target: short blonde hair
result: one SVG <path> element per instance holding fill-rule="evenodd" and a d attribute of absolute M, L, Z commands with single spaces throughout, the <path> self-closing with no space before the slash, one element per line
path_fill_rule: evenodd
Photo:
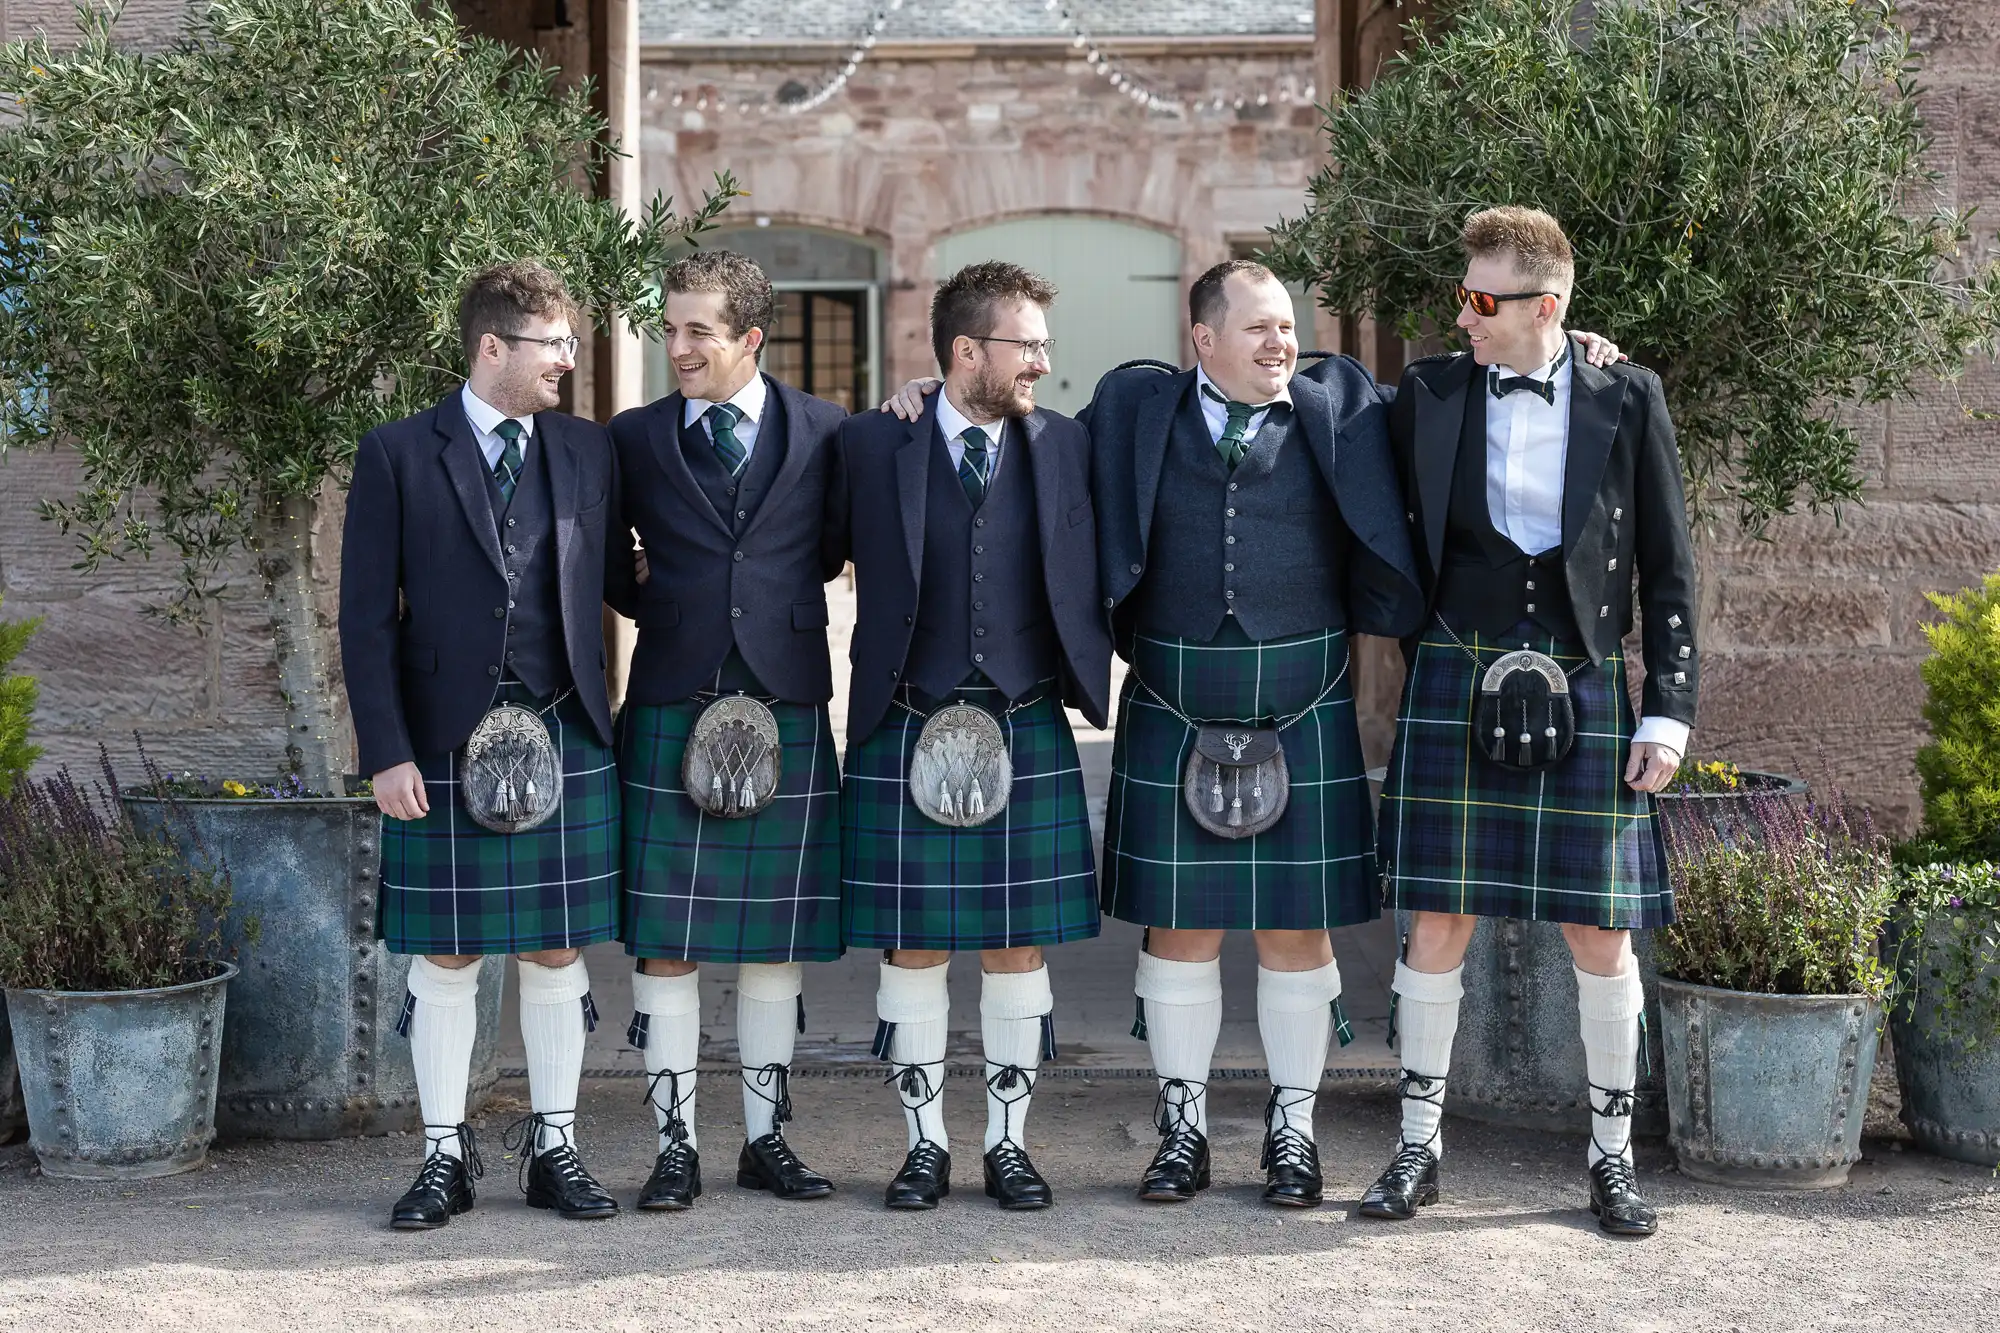
<path fill-rule="evenodd" d="M 1551 215 L 1541 210 L 1507 205 L 1476 212 L 1467 219 L 1461 231 L 1461 242 L 1468 259 L 1510 255 L 1524 276 L 1567 294 L 1573 284 L 1575 272 L 1572 248 L 1559 222 Z"/>

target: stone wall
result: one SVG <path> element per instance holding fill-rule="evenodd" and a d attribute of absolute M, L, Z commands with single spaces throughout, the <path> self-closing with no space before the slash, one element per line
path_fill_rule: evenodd
<path fill-rule="evenodd" d="M 1844 786 L 1896 830 L 1909 829 L 1920 814 L 1912 757 L 1923 740 L 1921 664 L 1927 591 L 1957 589 L 2000 567 L 2000 422 L 1975 420 L 1972 411 L 2000 412 L 2000 372 L 1982 358 L 1955 384 L 1924 386 L 1915 399 L 1852 415 L 1864 441 L 1864 466 L 1871 480 L 1865 502 L 1835 518 L 1802 516 L 1777 523 L 1765 543 L 1723 533 L 1701 543 L 1705 669 L 1697 747 L 1744 763 L 1809 771 L 1823 760 Z M 1980 210 L 1976 220 L 1989 247 L 2000 219 L 2000 7 L 1988 0 L 1905 0 L 1901 15 L 1927 59 L 1922 82 L 1947 204 Z"/>

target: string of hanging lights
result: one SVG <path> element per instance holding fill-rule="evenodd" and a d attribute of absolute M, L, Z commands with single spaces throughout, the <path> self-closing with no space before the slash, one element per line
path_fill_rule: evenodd
<path fill-rule="evenodd" d="M 1310 78 L 1287 76 L 1271 84 L 1224 92 L 1206 91 L 1191 100 L 1157 86 L 1101 46 L 1083 23 L 1076 0 L 1042 0 L 1042 5 L 1074 49 L 1083 53 L 1083 70 L 1105 81 L 1113 90 L 1151 112 L 1177 116 L 1239 112 L 1251 106 L 1314 104 L 1317 90 Z M 905 0 L 884 0 L 865 22 L 842 63 L 814 86 L 790 79 L 774 93 L 739 94 L 733 97 L 733 108 L 738 115 L 779 113 L 797 115 L 817 109 L 839 94 L 868 59 L 897 12 L 904 10 Z M 728 112 L 732 106 L 732 94 L 704 86 L 693 89 L 674 88 L 669 105 L 701 111 Z M 648 99 L 660 96 L 658 84 L 648 84 Z"/>

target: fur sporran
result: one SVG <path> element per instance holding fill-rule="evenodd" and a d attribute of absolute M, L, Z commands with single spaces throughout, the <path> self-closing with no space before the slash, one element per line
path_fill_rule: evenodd
<path fill-rule="evenodd" d="M 1484 672 L 1475 709 L 1474 735 L 1488 760 L 1512 771 L 1531 772 L 1554 767 L 1568 756 L 1576 740 L 1577 724 L 1568 676 L 1551 657 L 1525 648 L 1502 656 Z"/>
<path fill-rule="evenodd" d="M 967 703 L 952 703 L 939 708 L 926 718 L 909 765 L 909 785 L 912 802 L 929 820 L 951 827 L 972 827 L 991 821 L 1008 806 L 1013 778 L 1008 744 L 1000 722 L 983 708 Z"/>
<path fill-rule="evenodd" d="M 756 816 L 774 800 L 781 776 L 782 746 L 776 719 L 764 703 L 742 694 L 715 698 L 696 718 L 684 751 L 681 777 L 690 800 L 708 815 L 730 819 Z"/>
<path fill-rule="evenodd" d="M 541 717 L 535 711 L 513 704 L 501 704 L 489 710 L 475 727 L 461 752 L 458 774 L 462 799 L 468 815 L 480 826 L 503 834 L 524 831 L 544 823 L 559 807 L 562 795 L 561 758 Z"/>
<path fill-rule="evenodd" d="M 1289 774 L 1278 729 L 1232 725 L 1198 726 L 1195 743 L 1186 765 L 1183 788 L 1184 803 L 1196 824 L 1223 838 L 1237 839 L 1254 836 L 1274 826 L 1285 812 L 1289 798 Z"/>

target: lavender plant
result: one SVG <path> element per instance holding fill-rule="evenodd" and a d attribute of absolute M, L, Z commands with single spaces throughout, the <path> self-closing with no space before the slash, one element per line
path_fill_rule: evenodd
<path fill-rule="evenodd" d="M 1926 1001 L 1939 1035 L 1963 1056 L 2000 1042 L 2000 862 L 1907 864 L 1901 871 L 1901 901 L 1892 959 L 1898 978 L 1898 1003 L 1913 1012 L 1920 1001 Z"/>
<path fill-rule="evenodd" d="M 103 783 L 81 784 L 65 768 L 49 779 L 22 781 L 0 804 L 0 987 L 68 991 L 122 991 L 184 984 L 213 977 L 226 953 L 222 927 L 232 899 L 228 877 L 190 864 L 163 832 L 148 834 L 135 826 L 117 799 L 118 781 L 107 754 L 101 752 Z M 188 826 L 185 814 L 172 809 L 168 824 Z"/>
<path fill-rule="evenodd" d="M 1861 994 L 1882 1000 L 1893 979 L 1878 957 L 1879 941 L 1899 888 L 1887 840 L 1835 790 L 1804 802 L 1769 793 L 1752 793 L 1727 820 L 1681 817 L 1661 820 L 1675 889 L 1677 920 L 1656 937 L 1662 972 L 1693 983 L 1752 993 L 1817 995 Z"/>

